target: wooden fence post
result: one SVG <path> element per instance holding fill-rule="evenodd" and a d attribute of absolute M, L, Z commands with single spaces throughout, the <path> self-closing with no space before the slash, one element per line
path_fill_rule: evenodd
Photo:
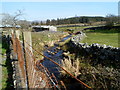
<path fill-rule="evenodd" d="M 32 43 L 31 32 L 23 32 L 23 34 L 24 42 L 23 40 L 24 44 L 25 55 L 26 65 L 26 70 L 27 76 L 28 86 L 29 88 L 33 88 L 33 83 L 32 85 L 33 81 L 33 77 L 32 73 L 33 75 L 34 63 L 32 57 L 33 52 L 32 51 Z"/>

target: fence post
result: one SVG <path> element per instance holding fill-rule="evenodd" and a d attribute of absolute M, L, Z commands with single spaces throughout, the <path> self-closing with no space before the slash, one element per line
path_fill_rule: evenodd
<path fill-rule="evenodd" d="M 25 54 L 25 60 L 26 68 L 27 80 L 27 84 L 29 88 L 32 87 L 32 80 L 31 82 L 32 78 L 32 74 L 31 76 L 32 70 L 30 69 L 33 69 L 31 65 L 32 58 L 29 57 L 27 51 L 27 47 L 29 49 L 32 54 L 32 47 L 29 46 L 33 46 L 32 45 L 31 32 L 23 32 L 23 41 L 24 45 L 22 46 L 24 46 Z"/>

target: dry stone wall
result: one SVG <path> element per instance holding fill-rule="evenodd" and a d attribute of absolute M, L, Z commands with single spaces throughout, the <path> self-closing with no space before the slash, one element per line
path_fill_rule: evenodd
<path fill-rule="evenodd" d="M 84 33 L 81 32 L 81 34 L 79 34 L 74 37 L 70 40 L 70 44 L 69 44 L 72 49 L 73 47 L 74 51 L 79 52 L 79 54 L 86 57 L 88 56 L 88 57 L 97 61 L 98 59 L 98 62 L 110 61 L 108 62 L 112 63 L 120 63 L 120 48 L 116 47 L 113 47 L 109 45 L 110 46 L 104 45 L 106 44 L 102 45 L 98 44 L 99 43 L 94 43 L 90 45 L 89 45 L 86 43 L 80 43 L 81 40 L 85 37 L 86 37 Z"/>

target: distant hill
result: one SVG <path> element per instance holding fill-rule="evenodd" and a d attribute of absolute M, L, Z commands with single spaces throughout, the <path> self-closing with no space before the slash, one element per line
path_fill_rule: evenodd
<path fill-rule="evenodd" d="M 55 25 L 68 24 L 73 24 L 84 23 L 88 23 L 101 22 L 106 20 L 106 18 L 101 16 L 80 16 L 78 17 L 65 18 L 61 19 L 58 18 L 57 20 L 53 19 L 51 20 L 47 19 L 46 22 L 47 25 Z"/>

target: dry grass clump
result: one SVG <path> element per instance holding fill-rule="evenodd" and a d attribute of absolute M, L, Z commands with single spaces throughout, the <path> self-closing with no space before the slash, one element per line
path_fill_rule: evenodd
<path fill-rule="evenodd" d="M 77 77 L 77 76 L 81 74 L 79 71 L 80 69 L 80 62 L 77 58 L 77 60 L 73 62 L 69 59 L 64 58 L 66 59 L 62 60 L 62 66 L 63 68 L 71 73 Z M 66 73 L 65 71 L 61 71 L 64 76 Z"/>
<path fill-rule="evenodd" d="M 51 47 L 52 46 L 54 45 L 55 41 L 49 41 L 48 40 L 47 45 Z"/>

